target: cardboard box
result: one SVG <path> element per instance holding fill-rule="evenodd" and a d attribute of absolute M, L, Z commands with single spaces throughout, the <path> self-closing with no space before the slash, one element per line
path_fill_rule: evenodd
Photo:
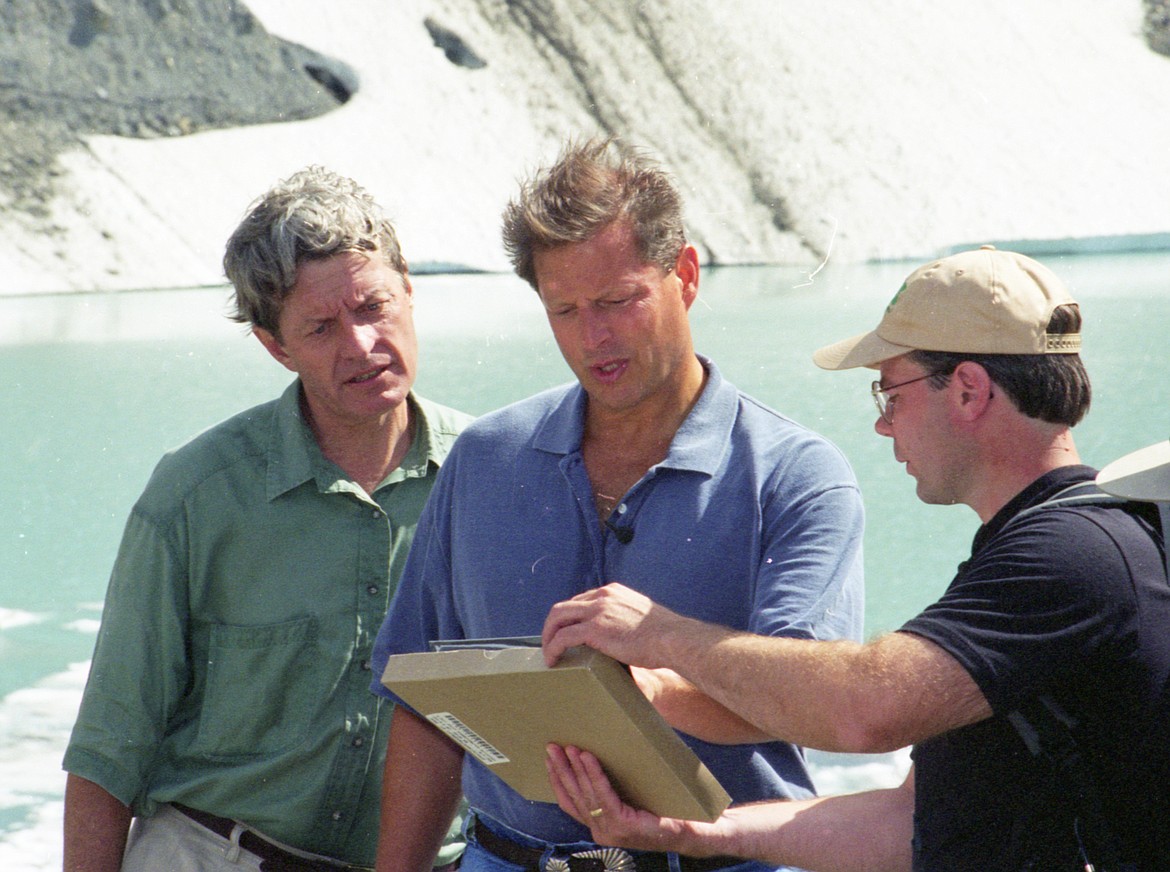
<path fill-rule="evenodd" d="M 546 744 L 574 745 L 597 755 L 620 795 L 632 805 L 663 816 L 712 821 L 728 806 L 730 798 L 707 768 L 651 705 L 622 664 L 585 646 L 568 650 L 556 666 L 546 668 L 539 648 L 521 647 L 491 650 L 469 649 L 390 656 L 381 682 L 527 799 L 555 803 L 545 764 Z"/>

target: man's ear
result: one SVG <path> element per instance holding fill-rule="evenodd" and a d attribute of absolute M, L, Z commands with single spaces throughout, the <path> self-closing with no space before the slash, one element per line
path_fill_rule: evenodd
<path fill-rule="evenodd" d="M 676 260 L 675 271 L 683 286 L 682 291 L 684 303 L 688 309 L 697 297 L 700 272 L 700 266 L 697 252 L 693 245 L 686 245 L 680 252 Z"/>
<path fill-rule="evenodd" d="M 958 365 L 952 374 L 951 383 L 954 390 L 958 407 L 967 418 L 973 419 L 982 414 L 994 393 L 994 386 L 989 374 L 983 366 L 972 361 L 964 361 Z"/>
<path fill-rule="evenodd" d="M 262 327 L 254 326 L 252 332 L 271 356 L 283 366 L 291 371 L 295 372 L 291 359 L 285 351 L 279 339 L 271 332 Z"/>

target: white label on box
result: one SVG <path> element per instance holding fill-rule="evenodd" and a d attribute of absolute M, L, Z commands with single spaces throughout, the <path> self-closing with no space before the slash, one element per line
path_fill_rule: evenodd
<path fill-rule="evenodd" d="M 508 758 L 486 740 L 449 712 L 436 712 L 426 716 L 429 721 L 483 764 L 491 765 L 511 762 Z"/>

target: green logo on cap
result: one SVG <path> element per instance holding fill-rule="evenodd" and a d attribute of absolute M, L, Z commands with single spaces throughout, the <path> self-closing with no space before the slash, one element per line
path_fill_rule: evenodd
<path fill-rule="evenodd" d="M 897 301 L 906 288 L 906 282 L 904 282 L 891 300 L 886 309 L 887 314 L 890 312 L 897 302 Z"/>

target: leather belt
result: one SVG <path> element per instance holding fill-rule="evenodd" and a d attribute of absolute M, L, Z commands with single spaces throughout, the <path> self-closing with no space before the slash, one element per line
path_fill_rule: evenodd
<path fill-rule="evenodd" d="M 368 867 L 353 866 L 337 861 L 307 858 L 292 853 L 266 840 L 252 831 L 245 829 L 239 836 L 238 845 L 261 859 L 260 868 L 264 872 L 366 872 Z M 173 807 L 203 827 L 228 840 L 237 825 L 235 821 L 185 806 L 178 803 L 172 803 Z"/>
<path fill-rule="evenodd" d="M 596 849 L 561 855 L 555 851 L 545 865 L 540 864 L 545 850 L 519 844 L 492 831 L 477 820 L 474 829 L 474 840 L 488 852 L 505 861 L 521 867 L 527 872 L 670 872 L 668 854 L 659 852 L 631 853 L 618 848 L 600 847 Z M 741 858 L 726 856 L 700 858 L 678 855 L 680 872 L 708 872 L 744 862 Z"/>

